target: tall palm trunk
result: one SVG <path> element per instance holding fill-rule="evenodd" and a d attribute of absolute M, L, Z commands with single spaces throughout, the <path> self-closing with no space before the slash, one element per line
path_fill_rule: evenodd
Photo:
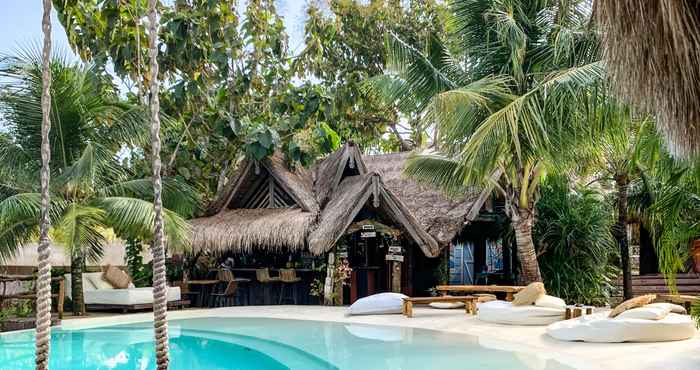
<path fill-rule="evenodd" d="M 153 266 L 154 326 L 156 341 L 156 351 L 157 369 L 162 370 L 168 369 L 169 363 L 167 316 L 166 276 L 162 206 L 161 160 L 160 155 L 161 146 L 160 137 L 158 63 L 157 58 L 158 53 L 157 44 L 157 0 L 148 0 L 149 10 L 148 16 L 149 22 L 150 94 L 149 100 L 151 119 L 152 174 L 154 194 L 154 212 L 155 216 L 154 235 L 152 243 Z"/>
<path fill-rule="evenodd" d="M 617 221 L 614 227 L 614 234 L 620 250 L 620 259 L 623 276 L 623 296 L 625 300 L 633 298 L 632 279 L 627 231 L 628 199 L 628 193 L 629 179 L 627 174 L 619 174 L 615 176 L 615 180 L 617 191 Z"/>
<path fill-rule="evenodd" d="M 51 324 L 51 275 L 49 231 L 50 225 L 49 211 L 50 203 L 49 187 L 50 177 L 50 149 L 49 134 L 51 126 L 50 115 L 51 99 L 50 95 L 51 79 L 50 67 L 51 37 L 51 0 L 43 0 L 42 30 L 44 39 L 42 53 L 42 86 L 41 107 L 42 111 L 41 144 L 41 154 L 42 164 L 40 176 L 41 190 L 41 211 L 40 236 L 38 250 L 38 268 L 36 306 L 35 363 L 37 370 L 47 370 L 49 363 Z"/>
<path fill-rule="evenodd" d="M 540 282 L 542 281 L 534 244 L 532 237 L 532 229 L 534 222 L 534 210 L 519 208 L 517 216 L 512 218 L 517 248 L 518 257 L 521 265 L 521 269 L 520 280 L 525 283 Z"/>
<path fill-rule="evenodd" d="M 71 260 L 71 292 L 73 312 L 74 316 L 81 316 L 85 314 L 84 294 L 82 282 L 85 261 L 84 254 L 80 251 L 74 251 Z"/>

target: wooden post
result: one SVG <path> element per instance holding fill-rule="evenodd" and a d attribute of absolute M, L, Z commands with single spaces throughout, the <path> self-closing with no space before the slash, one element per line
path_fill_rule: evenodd
<path fill-rule="evenodd" d="M 393 261 L 392 264 L 393 264 L 392 273 L 392 292 L 399 293 L 401 293 L 401 263 L 397 261 Z"/>
<path fill-rule="evenodd" d="M 513 301 L 513 292 L 512 292 L 508 291 L 510 292 L 506 292 L 506 301 Z"/>
<path fill-rule="evenodd" d="M 65 284 L 64 279 L 65 278 L 61 277 L 58 282 L 59 289 L 58 290 L 57 309 L 59 317 L 62 321 L 64 314 L 64 307 L 65 289 Z"/>
<path fill-rule="evenodd" d="M 333 290 L 334 270 L 335 254 L 331 251 L 328 256 L 327 274 L 325 279 L 324 288 L 323 293 L 324 291 L 324 305 L 333 305 L 333 301 L 332 297 L 334 289 Z"/>

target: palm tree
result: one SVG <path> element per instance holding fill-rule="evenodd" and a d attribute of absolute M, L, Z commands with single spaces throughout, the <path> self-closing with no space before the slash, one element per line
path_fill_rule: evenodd
<path fill-rule="evenodd" d="M 51 117 L 55 127 L 48 136 L 51 146 L 51 156 L 54 160 L 49 168 L 54 180 L 48 190 L 51 195 L 50 210 L 51 234 L 55 242 L 64 246 L 71 253 L 72 291 L 74 314 L 84 314 L 82 282 L 82 267 L 87 259 L 95 262 L 101 257 L 106 240 L 105 230 L 114 229 L 119 237 L 145 240 L 152 235 L 152 221 L 150 179 L 138 179 L 118 162 L 116 153 L 123 148 L 140 144 L 145 134 L 141 109 L 122 103 L 109 83 L 101 78 L 91 66 L 72 65 L 60 57 L 54 57 L 49 66 L 51 76 Z M 4 79 L 5 92 L 0 97 L 0 111 L 6 119 L 7 132 L 0 140 L 0 175 L 7 174 L 0 182 L 0 258 L 10 257 L 24 244 L 34 239 L 39 226 L 37 221 L 40 208 L 40 196 L 37 192 L 37 178 L 42 161 L 39 155 L 33 150 L 41 140 L 42 117 L 36 114 L 41 103 L 42 68 L 39 56 L 29 50 L 15 56 L 0 59 L 0 74 Z M 176 207 L 166 213 L 173 248 L 186 243 L 187 224 L 178 214 L 190 217 L 196 206 L 197 200 L 191 188 L 174 179 L 167 179 L 167 204 Z"/>
<path fill-rule="evenodd" d="M 396 105 L 402 110 L 420 109 L 425 128 L 431 126 L 437 131 L 436 152 L 417 156 L 408 162 L 406 172 L 411 176 L 441 187 L 450 193 L 458 193 L 471 186 L 478 186 L 503 198 L 514 229 L 522 281 L 541 281 L 532 234 L 538 190 L 541 179 L 547 171 L 560 165 L 563 149 L 575 143 L 577 132 L 572 113 L 576 108 L 573 103 L 584 88 L 598 82 L 603 76 L 603 66 L 598 61 L 596 35 L 588 26 L 590 15 L 585 1 L 556 2 L 537 1 L 455 0 L 450 3 L 454 39 L 447 42 L 432 37 L 425 52 L 418 51 L 394 35 L 388 35 L 390 73 L 370 82 L 386 101 Z M 448 50 L 447 45 L 456 45 L 454 50 Z"/>
<path fill-rule="evenodd" d="M 148 5 L 149 33 L 149 47 L 150 69 L 149 87 L 150 91 L 149 100 L 151 123 L 151 143 L 153 192 L 154 196 L 154 230 L 152 246 L 153 262 L 154 327 L 156 342 L 156 353 L 157 369 L 166 370 L 169 366 L 168 333 L 167 320 L 166 273 L 163 229 L 161 167 L 160 151 L 161 147 L 160 134 L 158 65 L 157 0 L 149 0 Z"/>
<path fill-rule="evenodd" d="M 50 226 L 49 211 L 50 196 L 49 192 L 50 174 L 50 150 L 49 135 L 51 126 L 50 115 L 51 103 L 50 95 L 51 73 L 49 68 L 51 45 L 51 0 L 43 0 L 43 7 L 42 28 L 44 39 L 42 57 L 42 72 L 41 107 L 42 116 L 41 125 L 41 173 L 40 177 L 41 187 L 41 198 L 40 239 L 38 249 L 38 269 L 36 302 L 37 312 L 36 316 L 35 361 L 37 370 L 47 370 L 49 361 L 51 328 L 51 275 L 49 230 Z"/>
<path fill-rule="evenodd" d="M 631 212 L 628 203 L 630 184 L 639 179 L 647 165 L 658 158 L 661 146 L 653 126 L 654 122 L 647 117 L 635 117 L 627 106 L 617 101 L 614 97 L 604 94 L 589 94 L 580 105 L 586 108 L 586 114 L 581 115 L 582 123 L 587 123 L 590 130 L 589 137 L 581 141 L 587 145 L 579 145 L 576 156 L 579 160 L 579 165 L 590 167 L 597 181 L 611 181 L 615 188 L 616 222 L 612 229 L 619 248 L 623 280 L 623 294 L 625 300 L 633 298 L 628 232 L 627 234 L 628 216 Z"/>

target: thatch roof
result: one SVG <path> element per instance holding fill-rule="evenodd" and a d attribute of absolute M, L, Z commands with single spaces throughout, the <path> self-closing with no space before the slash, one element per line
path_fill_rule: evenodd
<path fill-rule="evenodd" d="M 236 176 L 232 178 L 208 208 L 207 215 L 213 215 L 222 211 L 230 204 L 235 196 L 245 194 L 249 187 L 253 186 L 261 171 L 267 171 L 285 190 L 298 204 L 303 211 L 318 213 L 320 209 L 313 192 L 313 174 L 310 170 L 300 166 L 291 170 L 286 165 L 283 154 L 276 151 L 273 155 L 259 162 L 251 160 L 245 160 L 241 162 Z"/>
<path fill-rule="evenodd" d="M 607 67 L 620 90 L 634 105 L 656 115 L 660 130 L 666 137 L 669 148 L 674 155 L 684 157 L 700 153 L 700 2 L 692 0 L 652 1 L 624 0 L 596 0 L 594 7 L 595 17 L 603 32 L 603 46 Z"/>
<path fill-rule="evenodd" d="M 401 202 L 382 183 L 379 175 L 372 173 L 363 175 L 350 176 L 343 179 L 334 193 L 329 202 L 322 212 L 318 227 L 309 235 L 309 250 L 315 254 L 320 254 L 331 249 L 348 228 L 358 213 L 368 202 L 372 198 L 372 204 L 377 211 L 392 220 L 410 235 L 427 256 L 437 256 L 440 249 L 436 241 L 422 229 L 419 224 Z"/>
<path fill-rule="evenodd" d="M 194 232 L 192 240 L 195 249 L 247 251 L 257 246 L 265 248 L 303 248 L 306 244 L 313 253 L 322 253 L 330 249 L 348 228 L 363 207 L 370 207 L 413 240 L 427 256 L 436 256 L 442 247 L 447 246 L 463 227 L 464 223 L 476 217 L 485 199 L 476 191 L 456 199 L 449 198 L 436 189 L 416 182 L 401 175 L 409 153 L 362 156 L 355 145 L 348 143 L 309 169 L 297 168 L 292 170 L 287 167 L 280 152 L 261 162 L 242 161 L 238 176 L 232 179 L 209 209 L 209 216 L 191 221 Z M 262 183 L 271 177 L 294 199 L 296 205 L 283 203 L 284 208 L 247 209 L 250 204 L 244 199 L 261 199 Z M 277 185 L 267 182 L 271 189 L 277 189 Z"/>
<path fill-rule="evenodd" d="M 313 169 L 315 176 L 314 190 L 318 203 L 323 206 L 329 199 L 331 195 L 339 185 L 343 175 L 355 175 L 368 173 L 362 159 L 361 152 L 351 141 L 338 150 L 330 154 L 321 161 L 316 164 Z"/>
<path fill-rule="evenodd" d="M 450 198 L 435 188 L 418 182 L 403 175 L 405 164 L 411 153 L 407 152 L 379 155 L 369 155 L 362 157 L 369 171 L 380 174 L 383 182 L 405 205 L 413 216 L 417 219 L 423 229 L 435 238 L 441 246 L 447 246 L 464 226 L 464 222 L 473 220 L 483 205 L 484 199 L 479 199 L 480 193 L 477 189 L 459 198 Z"/>
<path fill-rule="evenodd" d="M 213 216 L 195 219 L 190 221 L 193 231 L 191 240 L 194 251 L 204 249 L 217 252 L 231 250 L 237 252 L 247 252 L 262 247 L 272 250 L 286 249 L 299 250 L 305 247 L 306 238 L 315 220 L 315 215 L 309 212 L 305 212 L 298 208 L 294 209 L 282 209 L 260 208 L 258 209 L 243 209 L 225 210 Z"/>

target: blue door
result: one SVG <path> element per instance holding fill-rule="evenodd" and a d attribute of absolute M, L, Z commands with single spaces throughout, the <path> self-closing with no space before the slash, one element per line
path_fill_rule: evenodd
<path fill-rule="evenodd" d="M 453 243 L 450 247 L 450 257 L 449 261 L 450 275 L 450 279 L 449 283 L 453 285 L 470 285 L 474 283 L 474 244 L 471 242 L 465 242 L 463 243 Z"/>

